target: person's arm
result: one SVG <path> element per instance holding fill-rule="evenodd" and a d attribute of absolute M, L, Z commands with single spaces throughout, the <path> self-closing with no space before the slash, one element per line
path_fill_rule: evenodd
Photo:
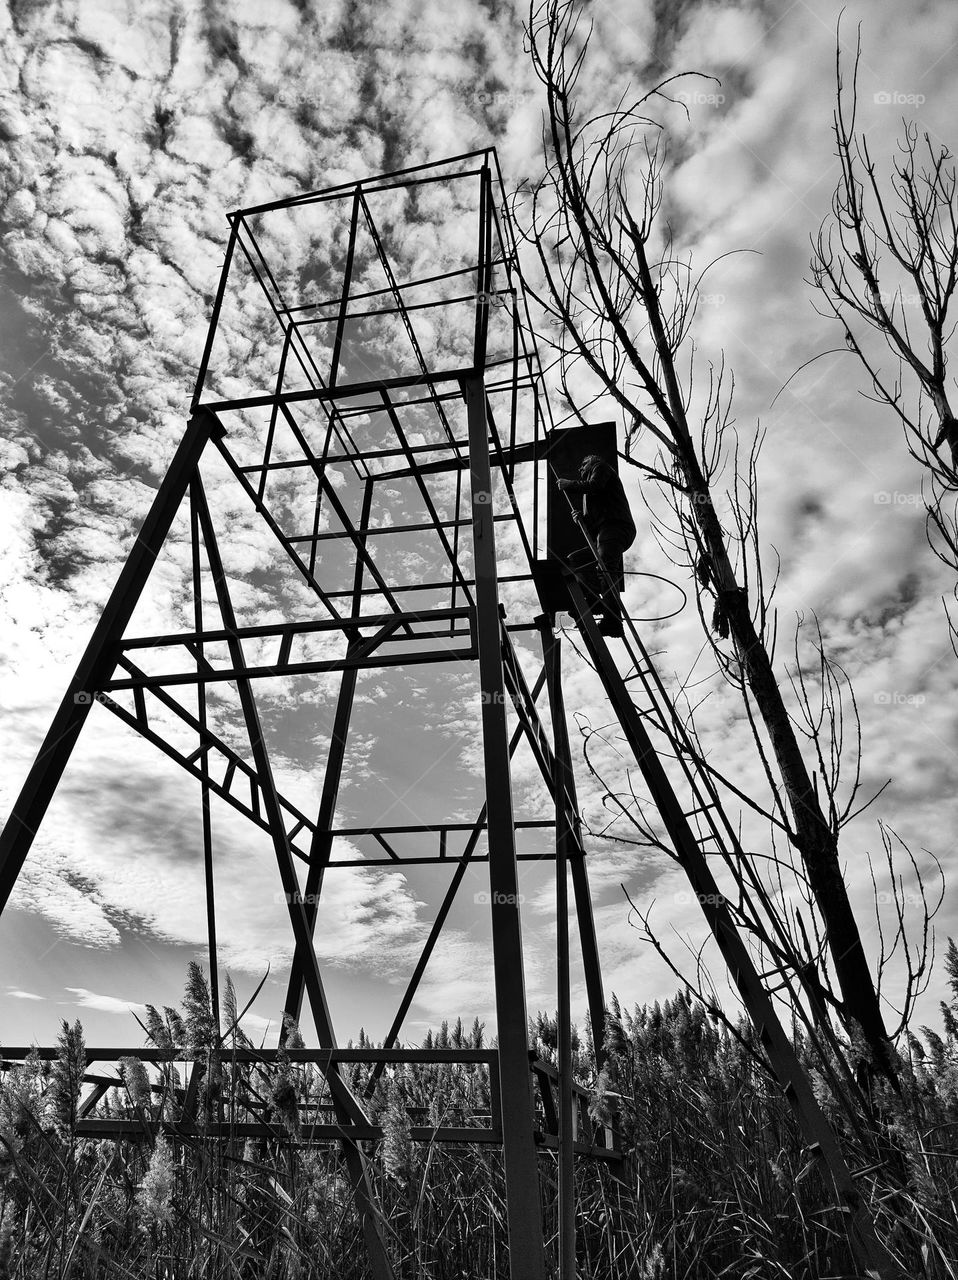
<path fill-rule="evenodd" d="M 560 479 L 558 483 L 559 490 L 577 494 L 590 494 L 594 495 L 602 492 L 606 487 L 613 473 L 607 465 L 592 468 L 588 480 L 570 480 Z"/>

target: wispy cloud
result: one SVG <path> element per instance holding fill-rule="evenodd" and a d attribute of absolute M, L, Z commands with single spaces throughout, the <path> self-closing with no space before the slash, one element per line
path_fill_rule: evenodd
<path fill-rule="evenodd" d="M 140 1011 L 145 1010 L 145 1005 L 138 1002 L 128 1001 L 108 995 L 97 993 L 83 988 L 67 987 L 66 989 L 74 998 L 73 1002 L 83 1008 L 93 1009 L 100 1012 L 129 1015 L 133 1010 Z"/>

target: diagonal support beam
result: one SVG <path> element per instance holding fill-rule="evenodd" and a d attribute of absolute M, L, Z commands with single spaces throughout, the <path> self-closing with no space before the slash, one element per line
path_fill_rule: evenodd
<path fill-rule="evenodd" d="M 361 201 L 364 218 L 376 248 L 378 257 L 403 324 L 413 350 L 422 375 L 429 380 L 429 370 L 398 284 L 387 255 L 377 226 L 361 189 L 357 187 L 357 193 Z M 433 402 L 435 411 L 450 443 L 455 444 L 455 435 L 447 417 L 441 400 L 435 398 Z"/>
<path fill-rule="evenodd" d="M 293 434 L 316 475 L 320 489 L 342 525 L 346 535 L 352 542 L 358 556 L 387 601 L 397 613 L 402 613 L 402 609 L 366 548 L 366 541 L 361 530 L 354 525 L 327 476 L 323 465 L 313 455 L 304 435 L 285 402 L 281 407 Z"/>
<path fill-rule="evenodd" d="M 335 1047 L 335 1038 L 323 983 L 312 942 L 310 928 L 300 897 L 299 886 L 251 683 L 242 676 L 236 682 L 272 836 L 278 869 L 286 898 L 297 951 L 308 959 L 303 976 L 321 1048 Z M 394 1280 L 365 1160 L 356 1141 L 344 1136 L 342 1148 L 375 1280 Z M 225 629 L 236 630 L 236 619 L 205 494 L 197 476 L 191 486 Z M 324 1071 L 340 1124 L 368 1124 L 368 1119 L 334 1065 Z M 240 642 L 235 638 L 228 641 L 234 665 L 241 669 L 243 658 Z"/>
<path fill-rule="evenodd" d="M 92 695 L 108 681 L 117 661 L 120 643 L 181 503 L 194 476 L 207 441 L 226 434 L 213 413 L 200 408 L 192 415 L 185 433 L 56 714 L 0 838 L 0 913 L 5 908 L 37 831 L 65 769 L 92 705 Z"/>
<path fill-rule="evenodd" d="M 313 831 L 310 849 L 310 863 L 306 881 L 305 912 L 310 938 L 314 933 L 325 873 L 331 858 L 333 839 L 332 829 L 342 776 L 348 732 L 359 672 L 355 666 L 344 669 L 335 715 L 331 742 L 317 818 Z M 291 1023 L 299 1023 L 308 957 L 296 948 L 289 980 L 282 1037 L 284 1043 Z M 353 612 L 358 615 L 361 588 L 364 580 L 364 567 L 362 559 L 357 557 L 354 573 L 354 589 Z M 360 526 L 364 531 L 368 525 L 372 500 L 373 482 L 367 478 L 364 489 Z M 354 243 L 357 204 L 354 199 L 350 254 Z M 350 655 L 361 643 L 358 631 L 347 649 Z"/>
<path fill-rule="evenodd" d="M 579 810 L 561 693 L 561 682 L 549 678 L 549 696 L 555 742 L 554 753 L 536 709 L 536 694 L 529 691 L 507 629 L 503 625 L 502 632 L 505 678 L 518 717 L 547 786 L 557 805 L 557 824 L 566 830 L 569 870 L 572 881 L 589 1008 L 589 1016 L 597 1061 L 600 1069 L 604 1061 L 605 1003 L 586 857 L 579 830 Z M 551 664 L 559 662 L 557 644 L 544 615 L 540 620 L 544 659 L 542 679 L 546 680 Z M 559 796 L 563 799 L 559 818 Z"/>
<path fill-rule="evenodd" d="M 355 251 L 359 208 L 361 197 L 361 186 L 357 185 L 352 202 L 347 253 L 344 273 L 328 383 L 329 388 L 335 387 L 337 382 L 345 328 L 347 317 Z"/>
<path fill-rule="evenodd" d="M 487 806 L 483 805 L 467 841 L 453 876 L 438 910 L 423 948 L 383 1044 L 383 1048 L 389 1048 L 395 1043 L 455 899 L 485 825 L 487 814 Z M 385 1061 L 376 1065 L 370 1076 L 365 1092 L 367 1099 L 371 1096 L 385 1066 Z M 509 744 L 509 759 L 513 757 L 524 731 L 521 725 L 514 732 Z M 545 682 L 545 671 L 543 671 L 533 691 L 533 698 L 537 697 Z"/>
<path fill-rule="evenodd" d="M 148 691 L 199 735 L 200 748 L 188 755 L 167 741 L 148 724 L 145 701 L 139 714 L 133 715 L 108 695 L 100 694 L 97 701 L 179 765 L 202 784 L 204 771 L 196 762 L 201 755 L 207 757 L 214 750 L 225 762 L 225 771 L 222 783 L 208 774 L 208 785 L 212 792 L 267 832 L 270 828 L 259 810 L 258 802 L 254 805 L 233 792 L 232 783 L 237 774 L 247 782 L 251 797 L 260 792 L 256 771 L 208 727 L 204 730 L 200 721 L 161 688 L 153 687 Z M 312 831 L 312 821 L 284 796 L 278 795 L 280 807 L 293 822 L 288 835 L 294 856 L 306 861 L 308 855 L 291 843 L 302 829 Z M 131 663 L 126 663 L 133 674 L 143 674 Z"/>
<path fill-rule="evenodd" d="M 324 877 L 330 860 L 334 838 L 332 828 L 343 768 L 348 730 L 357 683 L 358 669 L 354 666 L 343 672 L 337 704 L 321 799 L 311 841 L 305 895 L 305 914 L 311 939 L 313 934 Z M 297 947 L 293 957 L 284 1012 L 284 1039 L 289 1019 L 296 1024 L 300 1019 L 308 959 Z"/>

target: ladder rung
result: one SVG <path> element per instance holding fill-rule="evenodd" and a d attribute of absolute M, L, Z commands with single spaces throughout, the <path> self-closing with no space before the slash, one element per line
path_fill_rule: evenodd
<path fill-rule="evenodd" d="M 710 809 L 713 809 L 717 807 L 715 802 L 709 802 L 704 805 L 685 812 L 684 816 L 688 818 L 694 815 L 705 812 Z"/>
<path fill-rule="evenodd" d="M 636 705 L 636 711 L 642 719 L 651 721 L 656 728 L 664 733 L 668 732 L 667 728 L 662 721 L 660 709 L 655 706 L 647 708 L 640 708 Z"/>

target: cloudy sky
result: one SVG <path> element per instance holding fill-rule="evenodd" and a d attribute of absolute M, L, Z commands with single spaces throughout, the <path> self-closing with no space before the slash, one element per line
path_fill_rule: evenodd
<path fill-rule="evenodd" d="M 8 812 L 184 426 L 227 237 L 226 211 L 494 144 L 509 188 L 539 172 L 542 97 L 523 49 L 524 10 L 507 4 L 123 3 L 26 3 L 0 10 L 0 230 L 3 416 L 1 809 Z M 698 264 L 746 248 L 715 266 L 702 287 L 696 334 L 704 362 L 723 351 L 736 376 L 736 419 L 742 432 L 768 431 L 761 469 L 764 544 L 781 555 L 780 630 L 788 637 L 799 615 L 817 614 L 832 653 L 853 681 L 863 724 L 863 789 L 890 786 L 843 837 L 848 877 L 873 955 L 868 853 L 880 855 L 879 820 L 940 860 L 950 883 L 938 921 L 939 937 L 958 932 L 958 902 L 953 889 L 956 749 L 955 666 L 940 602 L 953 583 L 925 546 L 918 471 L 890 414 L 860 396 L 865 385 L 851 355 L 827 355 L 780 389 L 805 360 L 842 343 L 815 311 L 808 276 L 809 241 L 827 210 L 837 171 L 830 131 L 838 3 L 639 3 L 591 4 L 595 29 L 582 92 L 597 107 L 679 69 L 707 72 L 674 139 L 669 203 Z M 82 1016 L 90 1041 L 139 1042 L 130 1008 L 177 1000 L 188 959 L 206 955 L 203 886 L 196 790 L 151 748 L 97 707 L 0 927 L 0 1040 L 50 1039 L 60 1017 Z M 426 675 L 361 680 L 340 822 L 460 820 L 478 808 L 477 692 L 451 674 Z M 340 1034 L 383 1033 L 449 873 L 332 872 L 317 941 Z M 846 5 L 841 34 L 848 51 L 862 22 L 861 124 L 880 163 L 892 156 L 904 113 L 938 142 L 953 143 L 958 12 L 943 2 L 904 8 L 883 0 Z M 225 807 L 215 812 L 220 959 L 243 997 L 270 971 L 249 1026 L 275 1030 L 291 950 L 269 845 Z M 592 866 L 607 988 L 629 1003 L 666 996 L 676 985 L 631 928 L 619 881 L 643 904 L 656 899 L 655 918 L 678 958 L 697 911 L 665 860 L 594 840 Z M 471 873 L 406 1028 L 410 1040 L 447 1015 L 492 1019 L 487 930 L 479 869 Z M 334 681 L 281 687 L 263 705 L 281 789 L 311 814 L 331 721 Z M 306 607 L 303 590 L 254 538 L 254 521 L 214 468 L 209 481 L 213 511 L 232 528 L 226 563 L 243 620 Z M 554 918 L 548 877 L 530 869 L 523 883 L 530 1008 L 552 1008 Z M 728 694 L 715 681 L 701 720 L 731 774 L 755 786 L 757 769 Z M 136 619 L 141 629 L 183 627 L 183 540 L 177 534 Z M 223 379 L 269 366 L 269 334 L 237 303 L 220 357 Z M 667 674 L 689 672 L 703 641 L 692 609 L 645 631 Z M 591 676 L 567 650 L 567 703 L 599 725 L 609 720 Z M 301 264 L 341 233 L 289 223 L 269 243 Z M 636 578 L 628 600 L 637 617 L 669 613 L 676 594 Z M 528 760 L 516 760 L 516 810 L 531 818 L 548 810 Z M 632 563 L 662 570 L 662 557 L 642 520 Z M 919 1020 L 934 1022 L 943 982 L 936 973 Z M 415 259 L 436 247 L 423 236 L 395 251 Z M 598 802 L 582 770 L 586 813 L 599 823 Z M 230 738 L 228 693 L 215 707 Z M 903 868 L 906 900 L 917 903 L 910 870 Z"/>

